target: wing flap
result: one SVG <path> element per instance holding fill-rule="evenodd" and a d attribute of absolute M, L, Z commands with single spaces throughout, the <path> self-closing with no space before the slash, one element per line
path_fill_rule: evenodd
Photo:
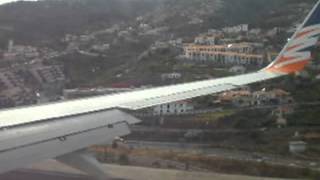
<path fill-rule="evenodd" d="M 59 120 L 48 121 L 26 126 L 17 127 L 0 131 L 0 163 L 0 173 L 23 167 L 26 165 L 45 159 L 53 158 L 91 146 L 91 145 L 112 142 L 114 137 L 126 135 L 130 133 L 129 124 L 137 123 L 139 120 L 130 115 L 118 110 L 110 110 L 103 112 L 99 112 L 78 117 L 78 116 L 66 118 Z"/>
<path fill-rule="evenodd" d="M 129 124 L 133 124 L 139 122 L 139 120 L 120 111 L 115 109 L 116 110 L 111 110 L 93 113 L 80 116 L 77 116 L 62 118 L 58 120 L 54 120 L 46 121 L 8 129 L 0 130 L 0 152 L 28 145 L 34 143 L 62 137 L 74 134 L 78 134 L 82 132 L 96 129 L 102 127 L 118 123 L 123 121 Z"/>

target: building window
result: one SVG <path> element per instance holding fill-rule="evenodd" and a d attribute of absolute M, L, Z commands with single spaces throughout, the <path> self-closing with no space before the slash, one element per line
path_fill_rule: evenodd
<path fill-rule="evenodd" d="M 106 125 L 109 127 L 107 128 L 114 128 L 114 126 L 115 125 L 111 124 Z"/>

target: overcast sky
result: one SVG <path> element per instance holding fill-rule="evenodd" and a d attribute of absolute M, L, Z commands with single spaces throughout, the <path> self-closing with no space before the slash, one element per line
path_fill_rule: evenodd
<path fill-rule="evenodd" d="M 15 1 L 19 1 L 17 0 L 0 0 L 0 5 L 6 3 Z M 26 0 L 29 1 L 37 1 L 35 0 Z"/>

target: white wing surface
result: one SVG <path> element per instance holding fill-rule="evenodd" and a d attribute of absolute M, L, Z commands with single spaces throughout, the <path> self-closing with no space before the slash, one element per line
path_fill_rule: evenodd
<path fill-rule="evenodd" d="M 112 109 L 125 109 L 136 110 L 156 105 L 182 100 L 215 93 L 237 88 L 240 86 L 277 77 L 279 76 L 279 74 L 263 71 L 254 73 L 218 79 L 208 80 L 176 85 L 162 87 L 142 90 L 130 92 L 111 95 L 101 96 L 91 98 L 41 105 L 5 110 L 0 112 L 0 127 L 11 127 L 13 126 L 60 118 L 68 116 L 72 116 L 101 111 Z"/>

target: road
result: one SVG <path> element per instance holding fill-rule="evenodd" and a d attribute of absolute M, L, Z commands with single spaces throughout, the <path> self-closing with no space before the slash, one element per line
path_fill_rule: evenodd
<path fill-rule="evenodd" d="M 109 173 L 115 178 L 107 179 L 108 180 L 172 180 L 233 180 L 285 180 L 278 178 L 266 178 L 246 176 L 233 175 L 229 175 L 214 173 L 193 172 L 187 171 L 182 171 L 162 169 L 158 169 L 138 167 L 128 166 L 108 165 L 104 165 L 104 167 L 108 173 Z M 0 180 L 95 180 L 84 175 L 75 172 L 78 172 L 69 168 L 64 165 L 57 162 L 53 160 L 50 160 L 36 165 L 31 169 L 26 169 L 13 172 L 2 175 L 0 175 Z"/>

